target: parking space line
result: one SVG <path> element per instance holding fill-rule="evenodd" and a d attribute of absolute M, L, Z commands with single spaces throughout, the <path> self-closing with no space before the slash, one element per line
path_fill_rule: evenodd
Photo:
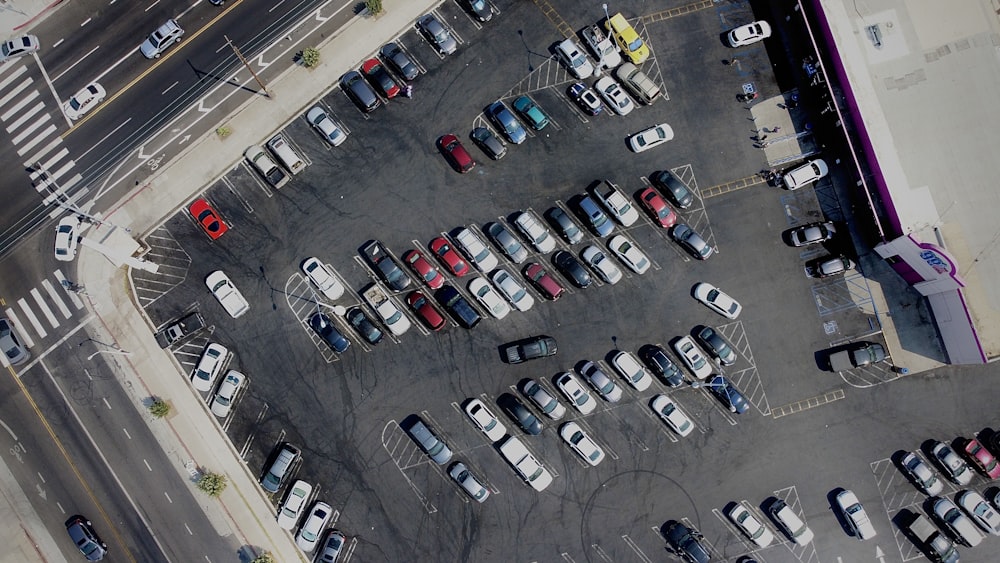
<path fill-rule="evenodd" d="M 267 198 L 273 198 L 274 193 L 266 182 L 262 180 L 258 172 L 249 165 L 245 158 L 240 161 L 239 166 L 243 168 L 248 173 L 252 180 L 261 190 Z"/>
<path fill-rule="evenodd" d="M 654 424 L 659 432 L 665 436 L 670 442 L 675 443 L 679 442 L 678 436 L 673 432 L 668 429 L 663 421 L 653 410 L 648 402 L 646 402 L 645 407 L 642 411 Z M 676 398 L 670 397 L 676 402 L 677 402 Z M 700 428 L 697 424 L 695 428 Z"/>
<path fill-rule="evenodd" d="M 844 399 L 846 395 L 843 389 L 838 389 L 813 397 L 797 401 L 771 409 L 771 414 L 772 418 L 779 418 L 821 406 L 839 400 Z"/>
<path fill-rule="evenodd" d="M 570 38 L 574 36 L 575 32 L 550 3 L 546 0 L 533 0 L 534 3 L 559 32 L 565 38 Z"/>
<path fill-rule="evenodd" d="M 539 65 L 500 97 L 501 100 L 512 98 L 516 96 L 569 84 L 578 81 L 552 56 Z"/>
<path fill-rule="evenodd" d="M 461 6 L 460 2 L 457 0 L 452 0 L 454 4 L 458 7 L 461 12 L 473 26 L 477 31 L 481 31 L 483 27 L 482 23 L 478 19 L 473 17 L 465 8 Z"/>
<path fill-rule="evenodd" d="M 381 434 L 383 448 L 385 449 L 405 480 L 426 510 L 430 514 L 436 513 L 437 509 L 409 477 L 404 469 L 414 467 L 415 465 L 408 465 L 404 468 L 399 462 L 394 454 L 399 444 L 404 440 L 409 442 L 408 446 L 421 455 L 423 455 L 414 443 L 406 437 L 404 432 L 395 420 L 390 420 L 385 425 Z M 424 461 L 416 465 L 426 464 L 430 462 L 425 457 Z M 391 450 L 388 446 L 390 442 L 394 443 Z M 409 448 L 404 447 L 404 452 Z"/>
<path fill-rule="evenodd" d="M 621 536 L 624 543 L 645 563 L 652 563 L 652 560 L 647 556 L 644 553 L 638 545 L 629 535 L 626 534 Z"/>
<path fill-rule="evenodd" d="M 595 543 L 591 546 L 597 553 L 600 558 L 605 561 L 609 563 L 613 561 L 603 549 L 600 545 Z"/>
<path fill-rule="evenodd" d="M 687 5 L 669 9 L 654 13 L 645 15 L 640 18 L 644 23 L 653 23 L 676 17 L 687 15 L 694 12 L 710 8 L 716 5 L 715 0 L 702 0 Z"/>

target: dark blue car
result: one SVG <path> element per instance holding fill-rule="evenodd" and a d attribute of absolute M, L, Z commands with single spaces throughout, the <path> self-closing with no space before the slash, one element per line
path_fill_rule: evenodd
<path fill-rule="evenodd" d="M 486 111 L 487 115 L 512 143 L 517 144 L 523 143 L 527 137 L 527 133 L 523 126 L 516 118 L 503 102 L 497 101 L 490 105 Z"/>

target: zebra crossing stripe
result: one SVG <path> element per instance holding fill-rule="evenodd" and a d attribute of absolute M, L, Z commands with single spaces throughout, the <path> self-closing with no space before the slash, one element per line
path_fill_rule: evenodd
<path fill-rule="evenodd" d="M 37 113 L 45 108 L 44 102 L 39 102 L 21 114 L 21 116 L 11 124 L 7 129 L 8 132 L 12 132 L 20 127 Z"/>
<path fill-rule="evenodd" d="M 82 309 L 85 305 L 76 293 L 65 290 L 68 280 L 60 270 L 53 271 L 53 274 L 60 283 L 70 300 L 77 309 Z"/>
<path fill-rule="evenodd" d="M 43 148 L 24 162 L 25 167 L 32 166 L 43 159 L 48 154 L 54 150 L 61 144 L 62 140 L 61 138 L 57 136 Z"/>
<path fill-rule="evenodd" d="M 35 301 L 42 312 L 54 329 L 57 328 L 61 325 L 57 319 L 43 299 L 41 293 L 34 287 L 29 293 Z"/>
<path fill-rule="evenodd" d="M 69 319 L 72 314 L 71 312 L 57 293 L 54 286 L 47 280 L 43 280 L 42 285 L 64 317 L 65 319 Z"/>
<path fill-rule="evenodd" d="M 45 170 L 50 170 L 64 157 L 68 156 L 69 152 L 67 148 L 63 147 L 60 151 L 48 160 L 41 164 Z M 42 176 L 42 172 L 38 170 L 35 170 L 29 174 L 30 180 L 35 181 Z"/>
<path fill-rule="evenodd" d="M 33 134 L 36 130 L 44 125 L 51 120 L 51 116 L 47 113 L 36 120 L 11 140 L 12 144 L 19 145 L 27 138 Z"/>
<path fill-rule="evenodd" d="M 17 333 L 24 341 L 26 347 L 33 347 L 35 343 L 25 329 L 19 318 L 13 309 L 9 308 L 5 310 L 7 316 L 11 320 L 17 331 Z"/>
<path fill-rule="evenodd" d="M 0 107 L 5 106 L 12 100 L 18 97 L 20 93 L 31 85 L 33 81 L 30 77 L 28 77 L 15 86 L 7 95 L 0 99 Z"/>
<path fill-rule="evenodd" d="M 28 93 L 16 104 L 9 110 L 0 116 L 0 120 L 7 121 L 40 95 L 37 90 L 33 90 Z M 12 124 L 7 130 L 10 133 L 17 129 L 17 125 Z"/>
<path fill-rule="evenodd" d="M 10 75 L 6 77 L 3 81 L 0 81 L 0 90 L 4 90 L 15 80 L 27 71 L 27 67 L 22 65 L 15 71 Z M 3 68 L 3 65 L 0 65 L 0 68 Z"/>
<path fill-rule="evenodd" d="M 23 157 L 27 153 L 35 146 L 56 132 L 57 128 L 55 125 L 51 125 L 36 136 L 28 143 L 23 147 L 17 151 L 18 155 Z"/>
<path fill-rule="evenodd" d="M 18 299 L 18 304 L 27 318 L 41 338 L 46 338 L 47 333 L 42 325 L 29 307 L 27 302 L 24 298 Z"/>

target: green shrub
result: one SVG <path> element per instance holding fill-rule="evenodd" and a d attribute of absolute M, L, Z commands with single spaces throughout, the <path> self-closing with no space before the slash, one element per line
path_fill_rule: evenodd
<path fill-rule="evenodd" d="M 320 53 L 316 48 L 308 47 L 303 50 L 300 57 L 301 64 L 307 68 L 311 68 L 319 64 L 320 58 Z"/>
<path fill-rule="evenodd" d="M 384 9 L 382 0 L 366 0 L 365 3 L 367 9 L 372 16 L 377 16 L 381 14 Z"/>
<path fill-rule="evenodd" d="M 228 484 L 227 478 L 223 475 L 209 472 L 204 472 L 197 483 L 197 487 L 211 497 L 217 497 L 224 491 Z"/>
<path fill-rule="evenodd" d="M 168 415 L 171 408 L 169 404 L 160 398 L 155 398 L 148 408 L 151 414 L 156 418 L 162 418 Z"/>

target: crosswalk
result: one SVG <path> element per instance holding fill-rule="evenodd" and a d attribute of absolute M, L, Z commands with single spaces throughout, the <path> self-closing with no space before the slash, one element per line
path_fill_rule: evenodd
<path fill-rule="evenodd" d="M 43 279 L 40 284 L 29 291 L 28 296 L 19 298 L 4 310 L 5 315 L 16 328 L 17 334 L 29 349 L 35 345 L 35 338 L 44 339 L 49 336 L 49 331 L 58 329 L 62 323 L 72 318 L 74 313 L 84 308 L 84 304 L 77 292 L 81 290 L 67 279 L 61 270 L 55 270 L 52 274 L 52 279 Z M 0 363 L 5 367 L 10 366 L 5 354 L 0 354 Z M 22 318 L 27 321 L 22 323 Z"/>
<path fill-rule="evenodd" d="M 83 180 L 82 176 L 76 171 L 76 162 L 68 158 L 69 152 L 59 134 L 60 129 L 59 122 L 65 119 L 56 102 L 51 101 L 51 91 L 44 82 L 33 79 L 29 72 L 29 64 L 38 64 L 37 59 L 25 57 L 14 62 L 0 65 L 0 121 L 24 166 L 29 172 L 30 180 L 43 199 L 43 203 L 48 205 L 60 199 L 65 200 L 71 189 Z M 63 211 L 57 207 L 50 212 L 50 217 L 56 216 Z M 79 199 L 86 190 L 80 190 L 72 199 Z"/>

